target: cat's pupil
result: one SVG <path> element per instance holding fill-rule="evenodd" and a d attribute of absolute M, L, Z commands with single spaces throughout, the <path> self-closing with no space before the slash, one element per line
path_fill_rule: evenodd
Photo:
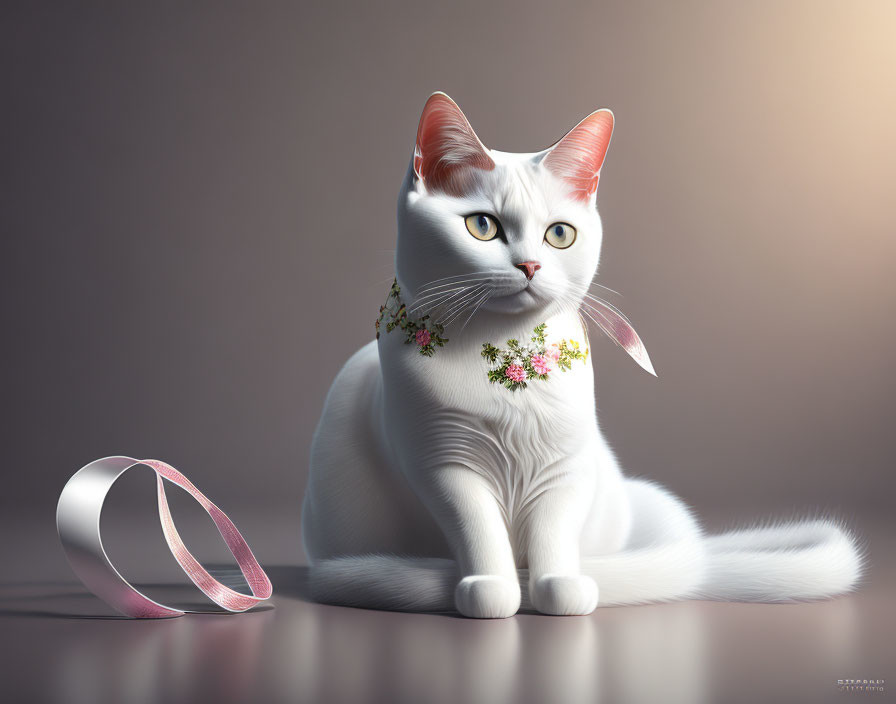
<path fill-rule="evenodd" d="M 477 224 L 479 228 L 482 233 L 486 233 L 488 230 L 488 220 L 485 216 L 481 215 L 477 219 Z"/>
<path fill-rule="evenodd" d="M 559 225 L 558 225 L 556 226 L 555 227 L 555 233 L 557 237 L 562 238 L 564 234 L 564 230 L 563 226 Z"/>

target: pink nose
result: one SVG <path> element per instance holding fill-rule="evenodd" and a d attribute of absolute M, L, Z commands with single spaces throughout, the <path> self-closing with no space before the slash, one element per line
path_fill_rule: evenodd
<path fill-rule="evenodd" d="M 514 265 L 517 268 L 524 272 L 528 280 L 532 279 L 537 271 L 542 267 L 537 261 L 525 261 Z"/>

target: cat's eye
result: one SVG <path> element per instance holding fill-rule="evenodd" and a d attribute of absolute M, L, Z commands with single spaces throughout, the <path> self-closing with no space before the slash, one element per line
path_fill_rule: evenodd
<path fill-rule="evenodd" d="M 545 233 L 545 241 L 552 246 L 556 248 L 563 249 L 570 247 L 575 241 L 577 233 L 576 229 L 567 223 L 558 222 L 549 226 Z"/>
<path fill-rule="evenodd" d="M 475 238 L 485 241 L 491 240 L 500 234 L 500 226 L 497 220 L 492 216 L 482 213 L 476 213 L 466 217 L 465 222 L 467 229 Z"/>

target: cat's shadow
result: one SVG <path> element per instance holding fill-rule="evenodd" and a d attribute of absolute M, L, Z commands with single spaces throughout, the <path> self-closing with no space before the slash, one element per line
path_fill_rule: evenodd
<path fill-rule="evenodd" d="M 311 596 L 310 583 L 310 568 L 304 565 L 298 566 L 290 565 L 265 566 L 265 570 L 272 582 L 275 595 L 296 599 L 312 604 L 320 604 Z M 468 619 L 457 611 L 436 611 L 424 613 L 450 618 Z M 539 612 L 529 607 L 525 606 L 519 610 L 519 614 L 541 615 Z M 527 599 L 527 586 L 524 582 L 521 586 L 523 591 L 524 603 Z M 344 608 L 359 608 L 363 610 L 371 610 L 360 607 L 344 606 Z"/>
<path fill-rule="evenodd" d="M 74 619 L 128 620 L 128 617 L 117 614 L 76 581 L 47 581 L 10 583 L 0 585 L 0 617 Z M 303 565 L 272 565 L 264 567 L 273 585 L 274 597 L 293 599 L 312 604 L 319 604 L 311 595 L 310 584 L 310 567 Z M 188 610 L 227 615 L 226 612 L 209 611 L 210 605 L 205 602 L 184 599 L 185 585 L 143 584 L 139 587 L 156 590 L 160 595 L 169 592 L 174 599 L 165 603 Z M 229 565 L 209 566 L 209 571 L 229 586 L 239 591 L 249 593 L 248 587 L 238 569 Z M 431 614 L 451 618 L 466 618 L 455 611 L 431 612 Z M 274 608 L 269 603 L 253 607 L 252 612 Z M 521 613 L 536 613 L 525 608 Z M 193 590 L 192 584 L 185 589 Z"/>
<path fill-rule="evenodd" d="M 274 587 L 274 594 L 278 596 L 295 599 L 312 604 L 321 604 L 311 596 L 310 583 L 310 570 L 308 566 L 282 565 L 264 567 Z M 455 618 L 466 618 L 456 612 L 426 612 L 434 615 Z M 360 608 L 366 611 L 370 611 L 361 607 L 341 606 L 341 608 Z"/>
<path fill-rule="evenodd" d="M 275 595 L 288 597 L 311 603 L 315 603 L 310 594 L 309 578 L 310 574 L 310 567 L 302 565 L 276 565 L 264 567 L 273 585 Z"/>

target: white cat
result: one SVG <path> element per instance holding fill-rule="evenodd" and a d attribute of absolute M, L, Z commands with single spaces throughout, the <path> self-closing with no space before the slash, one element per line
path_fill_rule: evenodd
<path fill-rule="evenodd" d="M 548 614 L 588 614 L 599 604 L 629 604 L 688 598 L 777 601 L 826 597 L 851 590 L 860 577 L 862 558 L 853 538 L 832 520 L 798 522 L 707 536 L 682 501 L 654 482 L 625 478 L 598 428 L 588 344 L 581 311 L 624 346 L 647 371 L 653 371 L 640 340 L 622 316 L 587 293 L 600 258 L 602 229 L 595 202 L 598 179 L 613 129 L 613 114 L 603 109 L 588 116 L 552 148 L 533 154 L 512 154 L 486 149 L 449 96 L 436 92 L 426 103 L 418 130 L 415 152 L 399 197 L 396 281 L 377 322 L 378 338 L 355 353 L 334 381 L 312 444 L 310 476 L 303 507 L 303 527 L 314 598 L 328 603 L 412 611 L 451 610 L 479 618 L 511 617 L 522 607 Z"/>

